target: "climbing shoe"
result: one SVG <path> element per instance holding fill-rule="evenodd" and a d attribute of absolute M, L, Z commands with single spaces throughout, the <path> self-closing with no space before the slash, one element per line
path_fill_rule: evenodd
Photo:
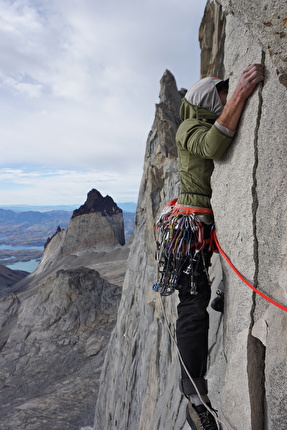
<path fill-rule="evenodd" d="M 211 303 L 211 308 L 219 312 L 224 313 L 224 293 L 219 288 L 216 292 L 217 296 Z"/>
<path fill-rule="evenodd" d="M 217 425 L 214 417 L 206 408 L 203 404 L 196 406 L 190 402 L 189 402 L 187 406 L 186 413 L 186 419 L 192 430 L 217 430 L 221 428 Z M 213 410 L 209 404 L 207 405 Z"/>

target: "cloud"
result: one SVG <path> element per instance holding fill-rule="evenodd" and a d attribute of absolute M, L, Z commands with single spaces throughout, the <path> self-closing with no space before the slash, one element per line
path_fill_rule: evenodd
<path fill-rule="evenodd" d="M 101 172 L 111 188 L 110 194 L 116 193 L 115 181 L 108 182 L 106 172 L 112 172 L 118 179 L 127 174 L 136 175 L 139 185 L 142 169 L 146 138 L 152 123 L 159 92 L 159 81 L 166 68 L 173 73 L 180 87 L 188 87 L 199 78 L 199 60 L 198 29 L 206 1 L 192 0 L 162 0 L 141 2 L 137 0 L 104 0 L 35 0 L 0 0 L 0 102 L 2 146 L 0 156 L 0 167 L 7 168 L 39 171 L 47 167 L 54 171 L 61 169 L 77 173 L 88 180 L 89 174 L 82 176 L 82 172 Z M 53 202 L 52 182 L 50 180 L 51 192 L 46 195 Z M 33 199 L 42 199 L 41 193 L 37 198 L 35 185 Z M 76 174 L 69 179 L 78 179 Z M 31 201 L 27 190 L 26 198 Z M 126 185 L 129 189 L 130 179 Z"/>
<path fill-rule="evenodd" d="M 52 205 L 77 205 L 84 202 L 88 191 L 94 188 L 98 189 L 103 195 L 111 195 L 110 189 L 113 189 L 113 199 L 118 202 L 132 201 L 136 201 L 138 186 L 138 172 L 130 170 L 126 175 L 122 175 L 115 171 L 102 170 L 102 171 L 89 170 L 85 171 L 61 170 L 52 170 L 48 168 L 40 170 L 32 170 L 26 171 L 19 169 L 6 168 L 8 169 L 0 169 L 1 197 L 0 204 L 4 205 L 11 204 L 29 204 L 47 205 L 47 200 L 52 199 Z"/>

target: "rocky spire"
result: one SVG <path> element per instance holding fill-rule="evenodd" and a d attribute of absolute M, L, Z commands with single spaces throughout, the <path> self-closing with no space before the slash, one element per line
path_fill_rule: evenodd
<path fill-rule="evenodd" d="M 87 198 L 86 202 L 73 212 L 72 218 L 82 215 L 94 212 L 100 212 L 104 216 L 112 216 L 119 213 L 122 213 L 122 211 L 113 200 L 110 196 L 103 197 L 99 191 L 95 189 L 93 189 L 87 194 Z"/>

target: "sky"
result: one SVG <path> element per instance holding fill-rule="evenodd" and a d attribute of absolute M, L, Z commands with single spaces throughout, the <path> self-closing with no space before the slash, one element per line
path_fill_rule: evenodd
<path fill-rule="evenodd" d="M 104 195 L 109 195 L 117 202 L 136 202 L 142 175 L 146 141 L 155 115 L 155 104 L 159 102 L 159 82 L 165 70 L 169 69 L 176 79 L 178 88 L 188 88 L 200 78 L 200 55 L 198 31 L 207 0 L 0 0 L 0 133 L 1 137 L 0 166 L 0 206 L 20 204 L 35 205 L 78 205 L 83 203 L 89 190 L 95 188 Z"/>

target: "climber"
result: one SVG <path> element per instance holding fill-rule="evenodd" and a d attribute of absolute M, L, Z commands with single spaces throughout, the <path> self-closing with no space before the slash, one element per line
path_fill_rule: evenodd
<path fill-rule="evenodd" d="M 185 264 L 182 268 L 177 287 L 179 293 L 178 316 L 176 327 L 177 340 L 181 359 L 181 373 L 180 388 L 182 392 L 188 399 L 187 412 L 187 420 L 192 430 L 206 429 L 213 430 L 218 429 L 212 410 L 209 398 L 205 376 L 207 368 L 209 316 L 207 310 L 211 292 L 208 277 L 208 267 L 210 263 L 211 252 L 208 240 L 213 228 L 213 219 L 211 205 L 211 191 L 210 179 L 214 167 L 213 159 L 219 159 L 231 143 L 236 132 L 242 112 L 246 102 L 258 83 L 264 79 L 264 67 L 260 64 L 254 64 L 248 66 L 242 73 L 231 97 L 227 100 L 229 80 L 221 80 L 211 77 L 207 77 L 199 81 L 188 90 L 181 104 L 180 113 L 183 121 L 180 125 L 176 135 L 180 180 L 180 192 L 177 202 L 174 207 L 174 216 L 192 216 L 193 208 L 196 208 L 193 217 L 206 245 L 199 252 L 196 243 L 190 245 L 190 258 L 185 260 Z M 190 235 L 195 243 L 199 236 Z"/>

